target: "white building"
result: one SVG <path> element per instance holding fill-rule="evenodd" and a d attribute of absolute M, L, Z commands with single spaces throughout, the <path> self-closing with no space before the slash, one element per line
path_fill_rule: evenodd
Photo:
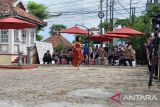
<path fill-rule="evenodd" d="M 15 62 L 16 64 L 18 57 L 18 45 L 21 44 L 20 46 L 20 50 L 23 51 L 24 59 L 22 60 L 26 60 L 27 51 L 27 47 L 34 47 L 35 45 L 36 32 L 36 28 L 29 28 L 25 29 L 0 29 L 0 64 L 10 64 L 13 62 Z M 35 16 L 28 12 L 26 10 L 23 4 L 20 0 L 0 0 L 0 18 L 12 17 L 17 18 L 24 21 L 29 22 L 33 24 L 35 24 L 39 26 L 44 26 L 47 24 Z M 34 49 L 33 48 L 31 55 L 31 59 L 32 63 L 34 63 L 36 59 L 35 53 L 36 53 Z M 24 62 L 25 64 L 25 61 Z"/>

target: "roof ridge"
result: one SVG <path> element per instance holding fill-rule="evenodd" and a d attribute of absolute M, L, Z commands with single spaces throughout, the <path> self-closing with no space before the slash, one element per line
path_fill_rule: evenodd
<path fill-rule="evenodd" d="M 62 43 L 67 46 L 71 46 L 71 42 L 70 42 L 64 37 L 62 36 L 64 35 L 53 35 L 44 40 L 44 42 L 49 42 L 53 44 L 53 46 L 56 46 L 60 43 Z"/>
<path fill-rule="evenodd" d="M 63 35 L 59 35 L 62 37 L 61 40 L 63 38 L 64 39 L 68 42 L 70 43 Z"/>
<path fill-rule="evenodd" d="M 18 14 L 18 10 L 22 12 L 26 12 L 28 15 L 31 15 L 31 17 L 27 19 L 33 20 L 32 18 L 36 18 L 37 20 L 34 20 L 35 21 L 41 23 L 39 22 L 40 20 L 42 23 L 47 23 L 40 19 L 40 18 L 34 15 L 31 13 L 24 10 L 18 7 L 14 7 L 16 10 L 18 16 L 24 17 L 27 18 L 28 17 L 22 16 L 22 15 Z M 39 21 L 38 20 L 39 20 Z"/>

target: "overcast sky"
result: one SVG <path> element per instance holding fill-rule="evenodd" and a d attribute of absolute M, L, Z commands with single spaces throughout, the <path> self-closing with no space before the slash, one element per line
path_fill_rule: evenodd
<path fill-rule="evenodd" d="M 93 27 L 97 27 L 100 21 L 98 20 L 100 20 L 97 15 L 97 11 L 99 10 L 99 1 L 101 0 L 30 0 L 31 1 L 36 1 L 34 2 L 45 4 L 48 8 L 48 12 L 49 10 L 50 14 L 55 15 L 62 12 L 65 13 L 58 17 L 53 17 L 44 21 L 48 22 L 48 26 L 44 29 L 46 30 L 40 33 L 46 38 L 50 36 L 48 32 L 49 32 L 49 28 L 50 28 L 52 24 L 63 24 L 67 26 L 67 27 L 71 27 L 75 25 L 76 24 L 82 24 L 82 23 L 89 28 Z M 129 16 L 129 4 L 130 0 L 115 0 L 115 9 L 114 18 L 121 18 L 119 19 L 125 18 Z M 132 0 L 133 2 L 132 6 L 135 7 L 136 7 L 136 15 L 142 15 L 145 10 L 145 5 L 147 0 Z M 69 40 L 71 41 L 75 38 L 71 35 L 63 35 Z M 105 11 L 106 1 L 107 0 L 103 0 L 103 11 Z M 21 0 L 26 4 L 29 0 Z M 83 14 L 82 16 L 82 12 L 85 13 L 90 12 L 87 14 Z M 69 15 L 69 13 L 71 14 L 73 15 Z M 104 18 L 105 20 L 105 17 Z"/>

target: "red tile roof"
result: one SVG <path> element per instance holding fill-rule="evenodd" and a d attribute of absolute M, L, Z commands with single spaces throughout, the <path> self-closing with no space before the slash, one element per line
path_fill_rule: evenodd
<path fill-rule="evenodd" d="M 30 22 L 41 25 L 46 25 L 46 23 L 37 17 L 28 12 L 27 12 L 24 10 L 18 7 L 15 7 L 14 8 L 13 3 L 17 1 L 18 0 L 0 0 L 0 17 L 9 17 L 7 16 L 17 17 Z"/>
<path fill-rule="evenodd" d="M 53 43 L 51 44 L 55 47 L 59 45 L 60 44 L 64 44 L 66 48 L 67 47 L 70 47 L 71 45 L 71 43 L 61 35 L 54 35 L 45 40 L 45 42 Z"/>
<path fill-rule="evenodd" d="M 22 9 L 18 7 L 16 7 L 14 8 L 17 14 L 18 15 L 22 17 L 30 19 L 39 23 L 40 24 L 46 24 L 46 23 L 37 17 L 28 12 L 27 12 Z"/>
<path fill-rule="evenodd" d="M 3 1 L 9 3 L 14 3 L 19 0 L 0 0 L 1 1 Z"/>

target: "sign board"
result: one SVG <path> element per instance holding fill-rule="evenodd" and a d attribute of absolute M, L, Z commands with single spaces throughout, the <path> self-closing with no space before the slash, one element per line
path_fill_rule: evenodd
<path fill-rule="evenodd" d="M 103 12 L 99 12 L 98 15 L 99 18 L 103 18 L 105 16 Z"/>
<path fill-rule="evenodd" d="M 37 42 L 36 40 L 36 45 L 38 57 L 41 65 L 42 63 L 43 65 L 43 59 L 44 53 L 45 53 L 49 50 L 52 56 L 53 51 L 53 47 L 51 43 L 43 42 Z"/>

